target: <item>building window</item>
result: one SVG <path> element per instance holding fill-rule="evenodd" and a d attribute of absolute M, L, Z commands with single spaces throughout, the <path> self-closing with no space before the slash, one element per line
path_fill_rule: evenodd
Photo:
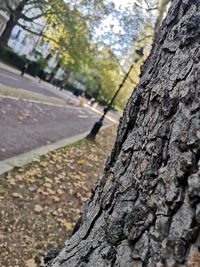
<path fill-rule="evenodd" d="M 21 30 L 17 30 L 19 31 L 11 37 L 15 40 L 19 40 L 19 35 L 20 37 Z"/>
<path fill-rule="evenodd" d="M 26 45 L 27 41 L 26 35 L 25 35 L 21 43 L 22 45 Z"/>
<path fill-rule="evenodd" d="M 16 39 L 18 39 L 20 35 L 21 31 L 22 30 L 18 30 L 17 34 L 16 35 Z"/>

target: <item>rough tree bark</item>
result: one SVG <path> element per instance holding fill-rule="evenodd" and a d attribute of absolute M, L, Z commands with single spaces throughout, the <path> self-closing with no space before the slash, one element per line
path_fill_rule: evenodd
<path fill-rule="evenodd" d="M 140 82 L 129 101 L 126 107 L 118 129 L 118 133 L 115 145 L 105 167 L 104 173 L 86 205 L 79 230 L 72 236 L 61 251 L 48 254 L 46 266 L 53 267 L 76 266 L 80 267 L 87 266 L 95 267 L 112 266 L 128 267 L 147 266 L 200 266 L 200 230 L 200 161 L 200 78 L 200 46 L 200 0 L 174 0 L 167 16 L 163 23 L 151 53 L 143 68 Z"/>
<path fill-rule="evenodd" d="M 3 32 L 1 36 L 0 37 L 0 47 L 6 47 L 10 38 L 13 28 L 16 26 L 16 22 L 13 15 L 10 15 L 10 17 L 8 21 L 7 22 L 6 27 Z"/>

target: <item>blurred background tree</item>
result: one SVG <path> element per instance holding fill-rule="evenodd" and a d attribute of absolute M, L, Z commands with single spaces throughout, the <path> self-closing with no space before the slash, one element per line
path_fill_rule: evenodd
<path fill-rule="evenodd" d="M 114 0 L 79 0 L 75 1 L 63 0 L 15 0 L 14 2 L 10 0 L 1 0 L 0 9 L 5 10 L 11 15 L 4 31 L 0 38 L 0 46 L 4 48 L 7 44 L 13 28 L 17 25 L 33 34 L 41 36 L 40 42 L 49 42 L 51 47 L 49 54 L 46 58 L 46 62 L 53 57 L 56 59 L 56 65 L 52 68 L 49 80 L 52 81 L 58 69 L 61 68 L 66 73 L 63 82 L 67 81 L 67 77 L 72 74 L 74 78 L 80 80 L 86 85 L 88 97 L 94 97 L 99 101 L 105 104 L 109 102 L 116 91 L 124 76 L 132 64 L 134 65 L 132 70 L 124 86 L 113 104 L 115 108 L 122 109 L 139 80 L 140 68 L 146 58 L 151 50 L 151 46 L 167 10 L 170 0 L 135 0 L 122 2 Z M 23 22 L 33 22 L 40 18 L 43 18 L 45 24 L 42 30 L 37 33 Z M 137 51 L 142 52 L 139 58 Z"/>

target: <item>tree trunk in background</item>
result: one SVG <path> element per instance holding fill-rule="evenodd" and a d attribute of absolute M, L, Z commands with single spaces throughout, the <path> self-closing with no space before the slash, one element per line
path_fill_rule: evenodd
<path fill-rule="evenodd" d="M 9 15 L 10 17 L 2 34 L 0 37 L 0 48 L 6 47 L 8 44 L 9 39 L 10 39 L 13 28 L 17 25 L 19 20 L 22 16 L 23 11 L 25 6 L 27 2 L 27 0 L 21 0 L 16 7 L 12 12 L 9 12 Z"/>
<path fill-rule="evenodd" d="M 58 62 L 51 72 L 48 80 L 51 84 L 52 83 L 56 74 L 60 67 L 60 62 Z"/>
<path fill-rule="evenodd" d="M 10 38 L 13 28 L 16 26 L 17 22 L 15 20 L 13 15 L 10 15 L 10 16 L 9 20 L 8 20 L 5 28 L 1 36 L 0 37 L 0 47 L 6 47 Z"/>
<path fill-rule="evenodd" d="M 200 37 L 200 0 L 174 0 L 167 16 L 156 39 L 151 54 L 143 67 L 140 82 L 132 96 L 129 100 L 119 125 L 117 139 L 111 154 L 106 164 L 104 173 L 95 189 L 94 193 L 86 205 L 79 230 L 74 234 L 59 253 L 49 253 L 47 266 L 56 267 L 66 266 L 73 267 L 93 266 L 97 267 L 110 266 L 126 267 L 163 266 L 200 266 L 200 230 L 200 172 L 199 168 L 200 148 L 200 72 L 199 68 L 200 60 L 200 49 L 199 45 Z"/>

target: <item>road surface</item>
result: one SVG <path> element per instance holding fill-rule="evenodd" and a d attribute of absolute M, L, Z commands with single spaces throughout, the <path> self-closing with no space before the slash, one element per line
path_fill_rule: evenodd
<path fill-rule="evenodd" d="M 19 100 L 8 98 L 4 98 L 0 97 L 0 160 L 2 160 L 15 156 L 46 144 L 50 144 L 61 139 L 74 136 L 84 132 L 90 130 L 94 123 L 94 122 L 101 116 L 87 108 L 83 108 L 71 106 L 56 106 L 45 104 L 41 104 L 23 100 Z M 105 125 L 111 122 L 105 121 Z"/>
<path fill-rule="evenodd" d="M 33 78 L 34 79 L 28 79 L 30 78 L 23 77 L 20 75 L 0 68 L 0 84 L 2 84 L 13 88 L 20 89 L 24 89 L 33 92 L 42 94 L 46 96 L 53 97 L 55 97 L 63 99 L 68 99 L 68 97 L 65 93 L 59 92 L 58 88 L 57 90 L 51 85 L 44 82 L 39 83 L 39 81 Z"/>

